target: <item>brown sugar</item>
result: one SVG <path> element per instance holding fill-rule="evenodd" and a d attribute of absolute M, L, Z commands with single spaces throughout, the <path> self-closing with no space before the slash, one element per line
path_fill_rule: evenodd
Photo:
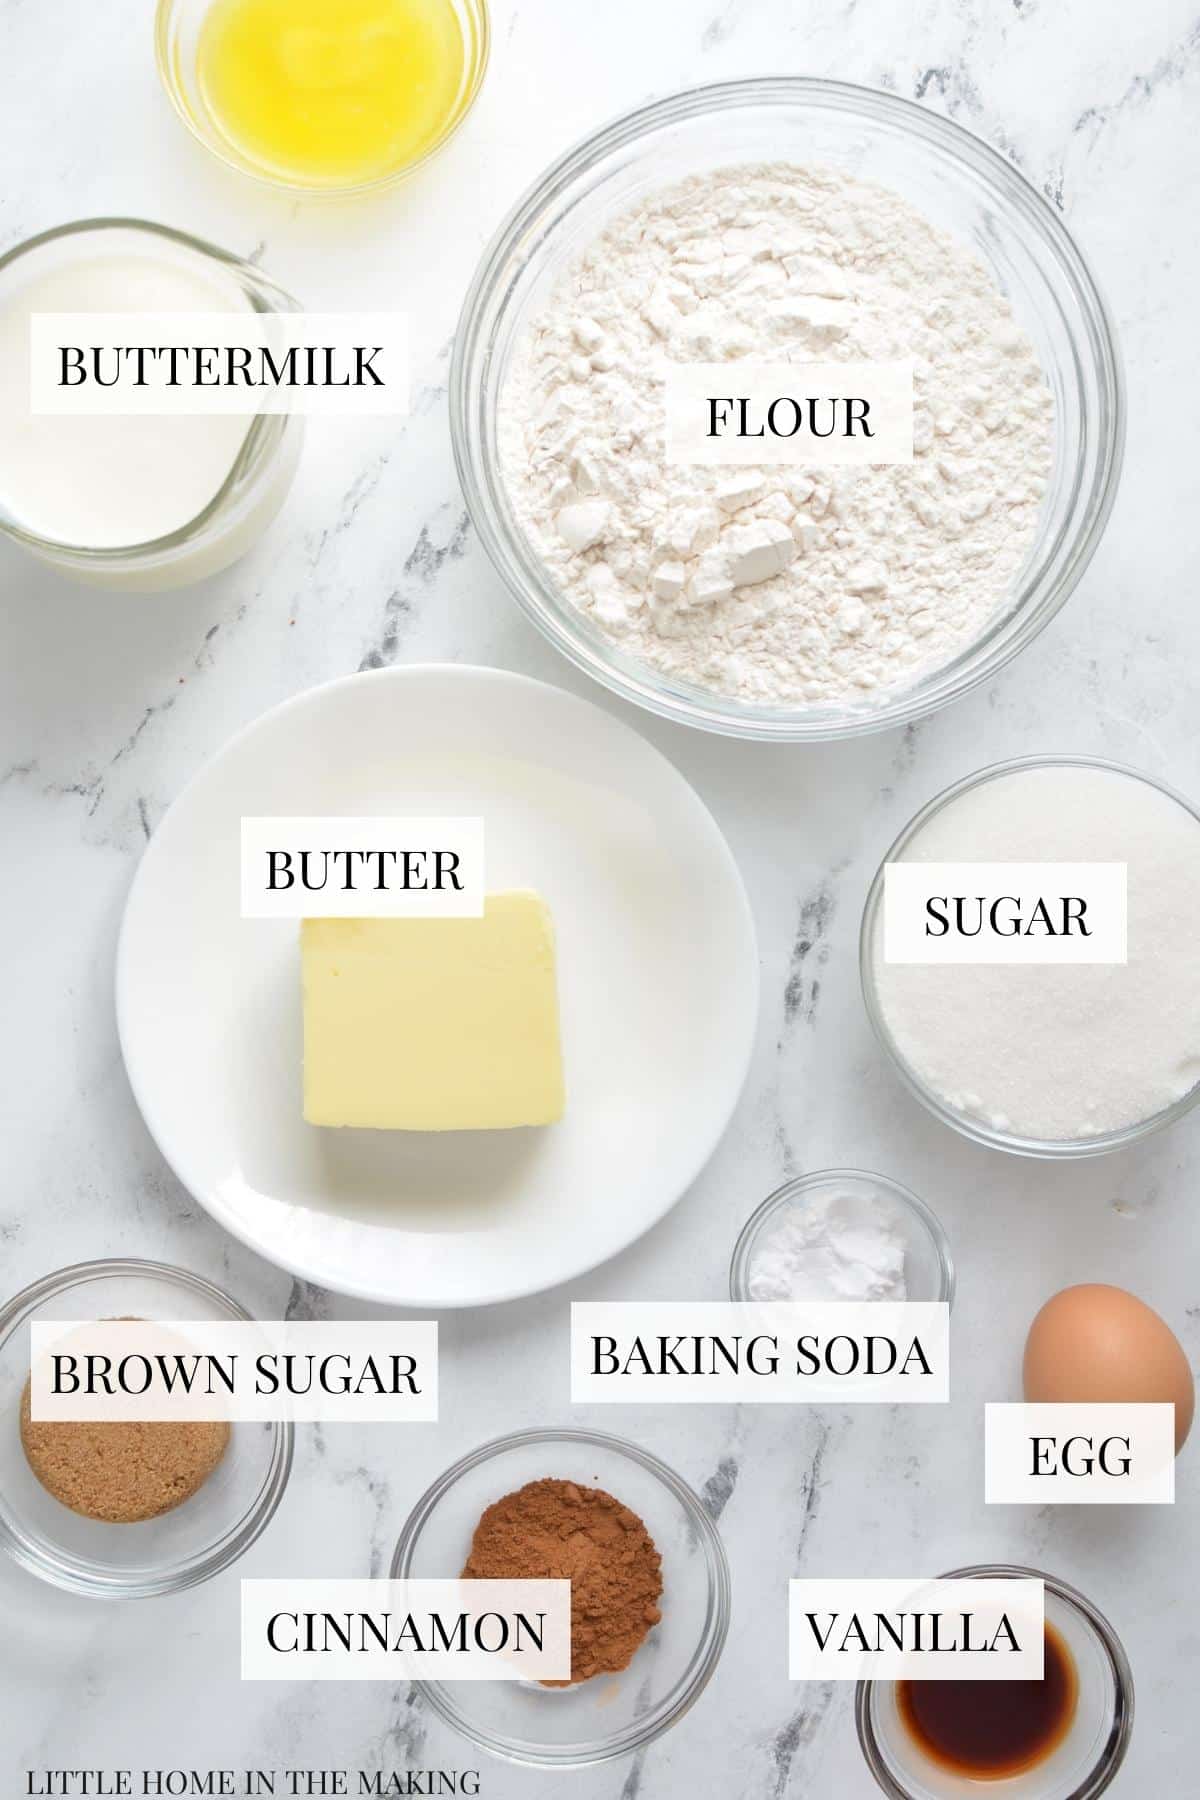
<path fill-rule="evenodd" d="M 547 1686 L 570 1686 L 601 1673 L 623 1671 L 660 1615 L 659 1601 L 662 1594 L 661 1558 L 641 1518 L 607 1492 L 565 1480 L 549 1478 L 531 1482 L 488 1507 L 476 1527 L 463 1578 L 571 1580 L 571 1682 L 546 1682 Z"/>
<path fill-rule="evenodd" d="M 105 1522 L 123 1524 L 152 1519 L 182 1504 L 194 1495 L 221 1462 L 230 1440 L 230 1427 L 226 1421 L 34 1421 L 31 1416 L 31 1386 L 27 1382 L 22 1399 L 20 1417 L 21 1440 L 28 1463 L 42 1486 L 57 1500 L 78 1514 Z"/>

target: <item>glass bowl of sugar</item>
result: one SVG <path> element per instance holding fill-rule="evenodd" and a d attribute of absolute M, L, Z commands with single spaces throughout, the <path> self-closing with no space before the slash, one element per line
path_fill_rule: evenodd
<path fill-rule="evenodd" d="M 1187 799 L 1148 775 L 1099 758 L 1062 755 L 1008 760 L 967 777 L 931 800 L 909 823 L 883 859 L 866 901 L 859 943 L 864 1001 L 877 1037 L 906 1086 L 938 1119 L 980 1144 L 1042 1159 L 1090 1156 L 1123 1148 L 1178 1120 L 1200 1100 L 1200 811 Z M 948 864 L 1117 864 L 1126 870 L 1126 957 L 1118 962 L 898 962 L 884 955 L 886 867 L 901 862 Z"/>
<path fill-rule="evenodd" d="M 1124 439 L 1123 379 L 1113 323 L 1087 263 L 1058 214 L 1004 157 L 959 125 L 895 95 L 817 78 L 777 77 L 712 85 L 670 96 L 617 119 L 567 152 L 520 199 L 482 256 L 456 332 L 449 408 L 456 461 L 471 519 L 498 574 L 532 622 L 579 668 L 629 701 L 675 721 L 737 737 L 777 742 L 825 741 L 890 728 L 923 716 L 989 678 L 1037 635 L 1073 591 L 1103 532 L 1118 486 Z M 912 366 L 912 455 L 906 467 L 814 464 L 815 430 L 786 466 L 683 466 L 667 440 L 667 373 L 682 363 L 730 370 L 796 364 L 798 377 L 858 358 Z"/>
<path fill-rule="evenodd" d="M 954 1301 L 955 1269 L 945 1230 L 931 1209 L 909 1189 L 884 1175 L 853 1169 L 830 1169 L 808 1173 L 779 1186 L 750 1216 L 739 1235 L 730 1264 L 729 1289 L 733 1301 Z"/>

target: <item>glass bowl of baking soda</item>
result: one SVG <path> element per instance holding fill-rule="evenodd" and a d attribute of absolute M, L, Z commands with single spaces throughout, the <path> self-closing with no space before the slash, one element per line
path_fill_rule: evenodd
<path fill-rule="evenodd" d="M 1059 215 L 1009 161 L 963 127 L 894 94 L 814 78 L 770 77 L 684 91 L 621 117 L 566 152 L 517 203 L 483 254 L 460 316 L 451 375 L 451 434 L 468 510 L 495 569 L 532 622 L 578 667 L 628 700 L 666 718 L 728 735 L 777 742 L 832 740 L 909 723 L 985 681 L 1038 634 L 1074 589 L 1101 536 L 1117 490 L 1124 436 L 1123 380 L 1113 324 L 1087 263 Z M 912 368 L 912 454 L 836 466 L 814 440 L 832 435 L 809 421 L 796 456 L 772 442 L 770 461 L 747 463 L 753 445 L 730 446 L 734 464 L 681 453 L 668 428 L 668 376 L 679 367 L 777 369 L 797 365 L 797 384 L 768 390 L 796 408 L 839 404 L 834 363 Z"/>
<path fill-rule="evenodd" d="M 877 1173 L 849 1169 L 829 1169 L 806 1174 L 779 1187 L 750 1215 L 735 1245 L 728 1280 L 733 1301 L 862 1301 L 879 1300 L 953 1303 L 955 1271 L 948 1241 L 939 1220 L 922 1200 L 899 1183 Z"/>

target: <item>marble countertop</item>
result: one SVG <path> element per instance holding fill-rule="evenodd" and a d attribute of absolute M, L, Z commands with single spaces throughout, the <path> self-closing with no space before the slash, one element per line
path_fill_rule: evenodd
<path fill-rule="evenodd" d="M 1193 672 L 1200 662 L 1195 481 L 1200 435 L 1179 383 L 1194 364 L 1200 29 L 1192 0 L 927 0 L 917 9 L 887 0 L 497 0 L 495 57 L 479 106 L 450 148 L 417 179 L 382 199 L 341 209 L 282 198 L 218 168 L 176 123 L 154 77 L 149 0 L 0 1 L 0 250 L 67 218 L 121 212 L 175 223 L 257 259 L 308 305 L 403 307 L 413 315 L 415 406 L 407 421 L 314 422 L 295 491 L 262 545 L 232 571 L 176 596 L 147 600 L 91 594 L 0 550 L 4 1180 L 0 1188 L 0 1287 L 6 1295 L 59 1264 L 108 1253 L 162 1257 L 215 1277 L 263 1315 L 362 1311 L 292 1281 L 225 1237 L 168 1172 L 141 1123 L 122 1070 L 111 999 L 115 932 L 139 852 L 181 784 L 242 724 L 308 684 L 389 661 L 453 659 L 523 670 L 621 711 L 680 766 L 716 814 L 743 868 L 760 930 L 765 994 L 753 1074 L 736 1119 L 706 1173 L 667 1221 L 570 1297 L 721 1296 L 732 1237 L 748 1209 L 788 1172 L 846 1162 L 888 1171 L 926 1197 L 947 1225 L 960 1269 L 953 1404 L 947 1409 L 605 1408 L 595 1422 L 642 1440 L 685 1473 L 720 1520 L 736 1585 L 730 1644 L 709 1690 L 681 1724 L 634 1761 L 553 1778 L 483 1760 L 482 1793 L 496 1800 L 567 1791 L 583 1800 L 679 1800 L 690 1794 L 871 1796 L 845 1686 L 791 1686 L 783 1663 L 785 1584 L 789 1574 L 930 1572 L 986 1559 L 1030 1562 L 1066 1576 L 1112 1615 L 1133 1660 L 1139 1712 L 1118 1795 L 1180 1794 L 1180 1759 L 1196 1755 L 1200 1645 L 1192 1591 L 1200 1534 L 1194 1447 L 1173 1509 L 986 1509 L 982 1489 L 982 1403 L 1014 1396 L 1023 1330 L 1045 1294 L 1074 1279 L 1114 1279 L 1161 1308 L 1200 1362 L 1195 1206 L 1200 1179 L 1200 1116 L 1132 1151 L 1092 1163 L 1041 1165 L 971 1147 L 924 1116 L 880 1059 L 859 1003 L 856 934 L 868 877 L 893 834 L 928 795 L 986 761 L 1037 749 L 1100 752 L 1200 792 Z M 448 357 L 458 303 L 481 247 L 512 199 L 563 146 L 620 109 L 694 82 L 782 70 L 839 76 L 886 87 L 955 117 L 1011 156 L 1079 234 L 1115 307 L 1130 376 L 1130 437 L 1123 485 L 1108 536 L 1076 596 L 1034 647 L 986 688 L 915 728 L 812 751 L 740 745 L 638 716 L 576 675 L 518 615 L 472 538 L 452 466 L 445 413 Z M 442 1319 L 444 1423 L 386 1436 L 346 1427 L 301 1431 L 292 1488 L 272 1526 L 239 1566 L 182 1597 L 119 1607 L 83 1603 L 0 1567 L 0 1754 L 7 1794 L 23 1793 L 26 1766 L 480 1767 L 412 1693 L 374 1685 L 241 1685 L 237 1672 L 239 1575 L 359 1573 L 383 1567 L 412 1498 L 449 1460 L 496 1429 L 570 1417 L 566 1365 L 546 1356 L 568 1294 Z"/>

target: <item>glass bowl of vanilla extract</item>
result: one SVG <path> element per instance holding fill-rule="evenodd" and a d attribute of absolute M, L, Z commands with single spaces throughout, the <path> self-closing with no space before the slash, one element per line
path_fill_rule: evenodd
<path fill-rule="evenodd" d="M 1039 1578 L 1045 1583 L 1045 1671 L 1040 1681 L 861 1681 L 856 1692 L 856 1723 L 865 1760 L 880 1789 L 893 1800 L 953 1800 L 984 1791 L 1002 1800 L 1092 1800 L 1108 1788 L 1125 1758 L 1133 1721 L 1133 1679 L 1126 1654 L 1111 1624 L 1083 1594 L 1042 1571 L 1010 1565 L 986 1565 L 951 1571 L 953 1578 Z"/>

